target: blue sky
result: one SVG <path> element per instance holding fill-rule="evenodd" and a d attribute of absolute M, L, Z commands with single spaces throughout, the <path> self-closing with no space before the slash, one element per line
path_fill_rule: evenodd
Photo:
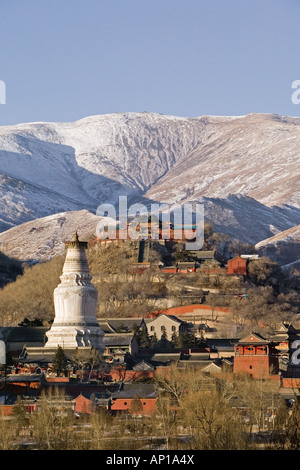
<path fill-rule="evenodd" d="M 91 115 L 118 112 L 146 111 L 181 116 L 222 115 L 241 115 L 253 112 L 274 113 L 300 117 L 300 106 L 292 103 L 292 82 L 300 79 L 300 0 L 78 0 L 0 0 L 0 79 L 6 84 L 6 104 L 0 104 L 0 126 L 35 121 L 72 121 Z"/>

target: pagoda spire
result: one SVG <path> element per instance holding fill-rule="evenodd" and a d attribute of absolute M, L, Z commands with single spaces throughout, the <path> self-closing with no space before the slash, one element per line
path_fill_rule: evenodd
<path fill-rule="evenodd" d="M 76 230 L 73 240 L 65 243 L 66 251 L 66 255 L 62 273 L 60 277 L 60 283 L 54 291 L 55 318 L 50 330 L 46 334 L 48 340 L 45 347 L 52 347 L 63 346 L 69 348 L 85 347 L 89 346 L 101 351 L 105 349 L 102 339 L 104 334 L 100 327 L 96 317 L 97 309 L 98 292 L 91 282 L 92 278 L 89 269 L 86 253 L 88 243 L 84 241 L 80 241 Z"/>

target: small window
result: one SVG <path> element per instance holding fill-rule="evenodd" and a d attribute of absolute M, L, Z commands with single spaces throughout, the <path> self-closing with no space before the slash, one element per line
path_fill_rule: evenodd
<path fill-rule="evenodd" d="M 175 331 L 176 327 L 175 329 L 175 326 L 172 326 L 172 331 Z"/>
<path fill-rule="evenodd" d="M 151 326 L 150 329 L 150 331 L 154 331 L 154 326 Z"/>
<path fill-rule="evenodd" d="M 249 369 L 252 369 L 252 365 L 251 366 L 250 364 Z"/>
<path fill-rule="evenodd" d="M 127 405 L 127 402 L 124 402 L 124 405 Z"/>

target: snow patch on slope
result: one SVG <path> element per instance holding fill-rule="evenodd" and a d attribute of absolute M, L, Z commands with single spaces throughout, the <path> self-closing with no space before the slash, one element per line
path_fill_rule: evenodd
<path fill-rule="evenodd" d="M 72 240 L 77 230 L 80 240 L 90 240 L 96 233 L 97 224 L 104 218 L 95 215 L 85 210 L 71 212 L 63 212 L 32 221 L 23 224 L 12 228 L 0 234 L 0 251 L 10 257 L 29 262 L 43 261 L 51 259 L 53 256 L 62 255 L 65 250 L 65 241 Z"/>
<path fill-rule="evenodd" d="M 0 203 L 0 231 L 28 221 L 59 213 L 86 209 L 93 213 L 100 203 L 117 203 L 119 194 L 130 196 L 130 201 L 181 203 L 199 201 L 205 203 L 205 218 L 214 223 L 217 229 L 243 241 L 255 243 L 271 237 L 300 223 L 300 161 L 299 157 L 300 139 L 300 119 L 266 114 L 252 114 L 244 116 L 204 116 L 196 118 L 169 116 L 152 113 L 117 113 L 108 115 L 91 116 L 75 122 L 63 123 L 32 123 L 0 128 L 0 188 L 2 196 Z"/>

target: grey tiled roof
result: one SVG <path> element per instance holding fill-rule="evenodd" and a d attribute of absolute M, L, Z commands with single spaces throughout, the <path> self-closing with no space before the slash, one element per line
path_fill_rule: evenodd
<path fill-rule="evenodd" d="M 122 333 L 120 334 L 108 334 L 104 335 L 103 340 L 104 344 L 107 346 L 126 346 L 130 345 L 133 339 L 134 335 L 131 333 Z"/>
<path fill-rule="evenodd" d="M 39 342 L 44 343 L 45 333 L 50 329 L 45 327 L 0 327 L 0 340 L 7 342 Z"/>
<path fill-rule="evenodd" d="M 115 398 L 132 398 L 136 397 L 145 398 L 156 398 L 158 394 L 153 384 L 123 384 L 118 392 L 113 392 L 112 396 L 113 400 Z"/>
<path fill-rule="evenodd" d="M 21 382 L 21 383 L 26 381 L 35 382 L 41 382 L 42 379 L 43 381 L 43 376 L 40 374 L 16 374 L 12 375 L 7 376 L 9 377 L 3 378 L 2 376 L 1 381 L 2 382 L 4 382 L 5 381 L 9 383 L 10 382 L 15 382 L 13 383 Z"/>
<path fill-rule="evenodd" d="M 238 340 L 235 338 L 206 338 L 206 343 L 208 347 L 212 349 L 223 350 L 234 350 L 234 345 Z"/>
<path fill-rule="evenodd" d="M 151 364 L 144 360 L 142 360 L 142 361 L 133 366 L 133 370 L 138 371 L 145 371 L 154 370 L 154 368 Z"/>
<path fill-rule="evenodd" d="M 111 333 L 115 332 L 116 329 L 123 326 L 127 327 L 129 331 L 133 329 L 134 326 L 140 326 L 142 322 L 142 318 L 115 318 L 111 319 L 102 319 L 98 320 L 100 326 L 105 333 Z"/>

